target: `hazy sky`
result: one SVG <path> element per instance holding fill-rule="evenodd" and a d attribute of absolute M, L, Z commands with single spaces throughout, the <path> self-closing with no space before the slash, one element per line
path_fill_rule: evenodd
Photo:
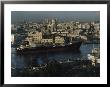
<path fill-rule="evenodd" d="M 99 21 L 100 19 L 100 12 L 98 11 L 12 11 L 11 14 L 11 21 L 12 23 L 16 23 L 21 22 L 25 20 L 38 22 L 42 22 L 45 18 L 50 18 L 48 19 L 56 18 L 60 21 L 72 20 L 75 21 L 73 20 L 84 21 Z"/>

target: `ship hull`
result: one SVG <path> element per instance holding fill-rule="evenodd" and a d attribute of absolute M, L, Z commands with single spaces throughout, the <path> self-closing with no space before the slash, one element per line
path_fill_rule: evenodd
<path fill-rule="evenodd" d="M 74 43 L 63 46 L 47 46 L 35 47 L 25 48 L 21 50 L 15 50 L 19 53 L 30 52 L 44 52 L 49 51 L 47 52 L 51 51 L 49 52 L 56 51 L 66 51 L 71 50 L 75 51 L 79 50 L 80 46 L 81 46 L 82 42 L 74 42 Z"/>

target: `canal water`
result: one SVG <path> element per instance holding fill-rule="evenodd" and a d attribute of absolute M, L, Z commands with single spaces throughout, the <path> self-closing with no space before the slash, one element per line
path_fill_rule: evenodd
<path fill-rule="evenodd" d="M 17 69 L 24 69 L 22 68 L 32 66 L 45 64 L 49 62 L 50 61 L 54 60 L 64 62 L 62 61 L 66 61 L 71 60 L 69 61 L 76 60 L 87 60 L 87 55 L 89 52 L 90 54 L 92 50 L 95 46 L 96 48 L 98 47 L 99 49 L 100 45 L 101 44 L 82 44 L 79 51 L 74 51 L 76 52 L 71 51 L 61 52 L 56 52 L 40 53 L 32 53 L 18 54 L 16 53 L 14 48 L 11 49 L 11 67 L 15 67 Z"/>

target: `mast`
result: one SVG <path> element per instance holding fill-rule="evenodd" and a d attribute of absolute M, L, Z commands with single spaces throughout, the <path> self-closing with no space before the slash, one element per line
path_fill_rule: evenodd
<path fill-rule="evenodd" d="M 88 32 L 90 36 L 89 39 L 92 41 L 93 45 L 93 49 L 94 47 L 94 40 L 93 42 L 94 36 L 94 26 L 90 21 L 90 30 Z"/>

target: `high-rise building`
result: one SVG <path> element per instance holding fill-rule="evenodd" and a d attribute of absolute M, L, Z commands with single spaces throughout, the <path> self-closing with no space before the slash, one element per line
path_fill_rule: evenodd
<path fill-rule="evenodd" d="M 56 19 L 52 19 L 52 22 L 51 27 L 52 31 L 57 31 L 57 23 Z"/>

